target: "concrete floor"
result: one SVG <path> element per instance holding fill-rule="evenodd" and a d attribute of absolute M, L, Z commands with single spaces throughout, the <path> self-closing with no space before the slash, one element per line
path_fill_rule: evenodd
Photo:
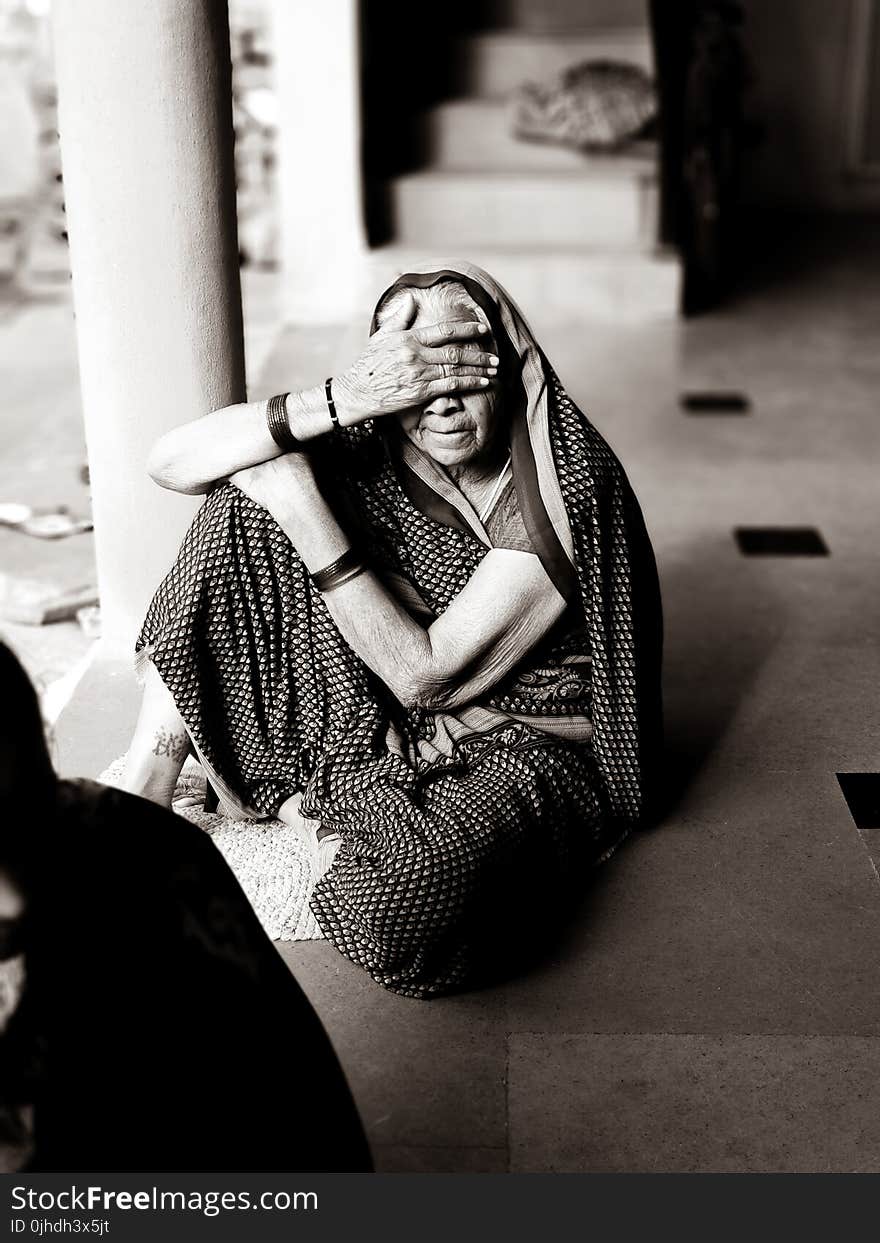
<path fill-rule="evenodd" d="M 78 382 L 75 331 L 68 281 L 58 279 L 37 284 L 25 295 L 5 281 L 0 285 L 0 371 L 3 381 L 0 421 L 0 501 L 50 508 L 63 505 L 77 518 L 90 516 L 89 491 L 81 472 L 86 459 Z M 95 583 L 93 538 L 89 532 L 57 540 L 40 540 L 0 526 L 0 573 L 3 586 L 10 581 L 53 584 L 64 590 Z M 87 655 L 90 642 L 75 621 L 37 627 L 0 620 L 0 635 L 13 645 L 40 690 L 45 691 Z"/>
<path fill-rule="evenodd" d="M 880 770 L 880 584 L 878 446 L 880 259 L 863 231 L 849 222 L 820 245 L 790 234 L 728 310 L 691 322 L 649 327 L 543 323 L 539 307 L 525 309 L 565 383 L 619 452 L 642 500 L 658 553 L 666 606 L 669 809 L 660 827 L 635 839 L 586 886 L 582 909 L 545 961 L 515 981 L 478 993 L 423 1004 L 387 995 L 324 943 L 282 945 L 281 952 L 315 1004 L 349 1077 L 382 1171 L 880 1171 L 880 830 L 857 831 L 834 774 Z M 118 709 L 94 719 L 82 702 L 60 725 L 65 772 L 91 775 L 116 752 L 125 728 Z M 814 558 L 744 558 L 732 537 L 737 525 L 816 526 L 831 554 Z M 302 333 L 287 333 L 268 360 L 259 390 L 280 387 L 333 350 Z M 753 402 L 748 416 L 686 416 L 678 406 L 682 389 L 741 389 Z M 116 671 L 121 697 L 131 704 L 126 676 Z"/>

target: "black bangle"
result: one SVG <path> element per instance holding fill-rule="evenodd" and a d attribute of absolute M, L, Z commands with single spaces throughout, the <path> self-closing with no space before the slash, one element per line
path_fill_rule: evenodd
<path fill-rule="evenodd" d="M 350 548 L 336 560 L 322 569 L 310 575 L 311 580 L 317 590 L 323 593 L 337 587 L 364 572 L 367 567 L 354 549 Z"/>
<path fill-rule="evenodd" d="M 289 393 L 274 395 L 268 400 L 266 414 L 267 427 L 273 439 L 283 453 L 295 452 L 301 448 L 301 443 L 291 430 L 287 412 L 286 401 Z"/>
<path fill-rule="evenodd" d="M 331 420 L 333 427 L 338 429 L 340 425 L 336 409 L 331 390 L 332 381 L 332 377 L 328 377 L 325 382 L 325 395 Z"/>

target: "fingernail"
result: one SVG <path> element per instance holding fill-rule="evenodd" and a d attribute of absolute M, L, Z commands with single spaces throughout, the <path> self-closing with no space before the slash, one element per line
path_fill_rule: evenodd
<path fill-rule="evenodd" d="M 496 367 L 500 364 L 500 358 L 494 355 L 489 356 L 489 361 L 492 366 Z"/>
<path fill-rule="evenodd" d="M 497 373 L 497 368 L 493 366 L 493 367 L 488 368 L 488 373 L 491 375 L 496 375 Z"/>
<path fill-rule="evenodd" d="M 485 386 L 489 384 L 489 380 L 485 378 L 480 378 L 479 381 L 480 386 Z"/>

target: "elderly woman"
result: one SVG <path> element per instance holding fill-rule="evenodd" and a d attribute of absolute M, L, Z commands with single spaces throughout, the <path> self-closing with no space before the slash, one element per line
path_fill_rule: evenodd
<path fill-rule="evenodd" d="M 637 502 L 613 453 L 563 389 L 517 308 L 491 277 L 468 263 L 404 275 L 379 300 L 367 349 L 349 370 L 318 388 L 216 412 L 165 435 L 152 454 L 151 473 L 160 484 L 184 492 L 210 491 L 148 613 L 137 647 L 149 668 L 144 704 L 129 757 L 127 786 L 159 801 L 169 801 L 178 771 L 192 745 L 225 807 L 240 817 L 304 816 L 318 823 L 331 863 L 310 898 L 321 928 L 339 950 L 396 993 L 426 998 L 481 979 L 557 905 L 579 869 L 609 853 L 642 818 L 659 741 L 660 602 L 653 556 Z"/>

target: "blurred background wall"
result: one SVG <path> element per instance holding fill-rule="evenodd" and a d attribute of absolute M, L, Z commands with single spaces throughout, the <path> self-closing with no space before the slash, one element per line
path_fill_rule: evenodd
<path fill-rule="evenodd" d="M 880 4 L 874 0 L 741 0 L 740 36 L 748 73 L 744 105 L 752 136 L 742 157 L 740 198 L 746 208 L 801 212 L 874 211 L 880 204 Z M 373 242 L 390 241 L 387 178 L 426 165 L 420 118 L 433 106 L 462 94 L 461 43 L 470 36 L 495 33 L 570 38 L 574 61 L 579 57 L 577 35 L 584 31 L 648 31 L 648 0 L 449 0 L 441 18 L 395 0 L 364 0 L 361 5 L 367 222 Z M 8 270 L 15 262 L 15 217 L 23 200 L 31 202 L 28 243 L 34 266 L 50 270 L 65 263 L 56 246 L 64 241 L 63 183 L 56 134 L 56 107 L 49 26 L 50 0 L 0 0 L 0 266 Z M 276 178 L 279 113 L 271 0 L 231 0 L 230 9 L 234 71 L 234 112 L 243 262 L 269 268 L 278 261 L 280 245 Z M 535 77 L 541 78 L 543 61 L 535 54 Z"/>
<path fill-rule="evenodd" d="M 743 42 L 753 75 L 748 108 L 763 130 L 763 140 L 749 155 L 743 182 L 743 200 L 752 206 L 797 211 L 862 211 L 880 208 L 880 5 L 872 0 L 744 0 Z"/>

